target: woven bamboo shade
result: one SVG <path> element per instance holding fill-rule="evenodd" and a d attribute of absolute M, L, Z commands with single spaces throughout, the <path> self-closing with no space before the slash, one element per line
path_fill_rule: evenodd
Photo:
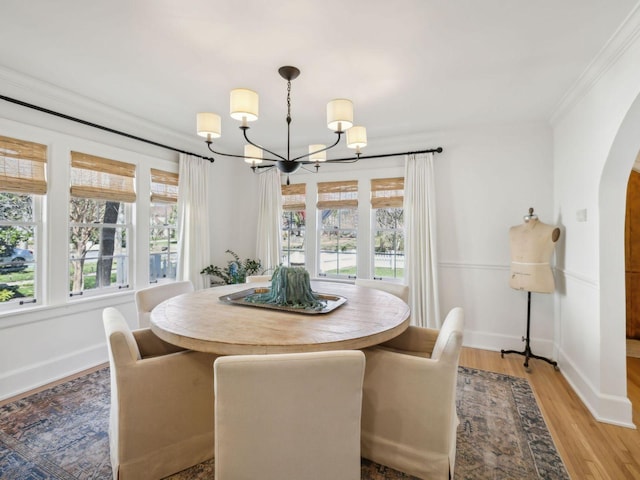
<path fill-rule="evenodd" d="M 293 184 L 291 185 L 282 185 L 282 204 L 283 211 L 303 211 L 306 207 L 306 184 Z"/>
<path fill-rule="evenodd" d="M 403 208 L 404 192 L 404 177 L 395 177 L 397 178 L 375 179 L 371 179 L 371 208 Z"/>
<path fill-rule="evenodd" d="M 46 194 L 47 188 L 45 173 L 47 158 L 47 147 L 41 144 L 0 136 L 0 191 L 26 194 Z"/>
<path fill-rule="evenodd" d="M 179 176 L 178 174 L 155 169 L 151 169 L 151 202 L 177 203 L 178 199 L 178 190 Z"/>
<path fill-rule="evenodd" d="M 135 165 L 123 162 L 95 156 L 77 152 L 71 152 L 71 196 L 103 200 L 125 202 L 135 202 L 136 196 L 134 187 L 135 171 Z"/>
<path fill-rule="evenodd" d="M 352 181 L 322 182 L 318 182 L 318 196 L 317 209 L 323 209 L 356 208 L 358 205 L 357 193 L 358 195 L 358 183 L 356 179 Z"/>

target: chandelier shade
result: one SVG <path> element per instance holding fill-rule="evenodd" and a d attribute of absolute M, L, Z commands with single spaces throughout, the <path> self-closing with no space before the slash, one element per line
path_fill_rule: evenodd
<path fill-rule="evenodd" d="M 309 146 L 309 160 L 316 162 L 321 162 L 326 161 L 326 145 L 322 144 L 313 144 Z"/>
<path fill-rule="evenodd" d="M 262 157 L 263 159 L 263 153 L 262 149 L 250 144 L 244 145 L 244 158 L 245 162 L 250 164 L 254 166 L 263 162 Z"/>
<path fill-rule="evenodd" d="M 202 113 L 197 113 L 197 134 L 204 137 L 209 138 L 219 138 L 221 135 L 221 118 L 218 114 L 207 112 Z"/>
<path fill-rule="evenodd" d="M 350 148 L 355 149 L 358 151 L 367 145 L 367 138 L 366 131 L 365 127 L 361 126 L 352 126 L 347 132 L 347 147 Z"/>
<path fill-rule="evenodd" d="M 327 125 L 329 129 L 335 132 L 344 132 L 351 128 L 353 124 L 353 103 L 347 99 L 333 99 L 327 105 Z"/>
<path fill-rule="evenodd" d="M 244 88 L 238 88 L 232 90 L 230 94 L 230 116 L 235 120 L 251 122 L 258 119 L 259 101 L 257 92 Z"/>

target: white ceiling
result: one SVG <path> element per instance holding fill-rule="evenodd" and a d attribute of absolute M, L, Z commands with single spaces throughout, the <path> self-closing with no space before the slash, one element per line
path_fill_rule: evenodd
<path fill-rule="evenodd" d="M 214 111 L 223 115 L 223 146 L 237 148 L 238 124 L 228 117 L 229 89 L 248 86 L 260 94 L 260 118 L 250 132 L 255 141 L 281 151 L 285 144 L 286 84 L 276 71 L 281 65 L 296 65 L 302 73 L 292 86 L 292 144 L 328 143 L 333 135 L 326 129 L 325 102 L 336 97 L 352 98 L 355 106 L 355 122 L 367 126 L 371 153 L 375 153 L 376 139 L 489 123 L 494 124 L 549 120 L 565 95 L 638 3 L 634 0 L 332 0 L 225 0 L 54 0 L 0 0 L 0 66 L 71 91 L 180 133 L 195 137 L 195 114 L 199 111 Z"/>

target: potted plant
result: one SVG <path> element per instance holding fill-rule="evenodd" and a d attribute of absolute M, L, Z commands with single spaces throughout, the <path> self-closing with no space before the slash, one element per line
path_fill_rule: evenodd
<path fill-rule="evenodd" d="M 229 254 L 234 258 L 228 262 L 225 267 L 210 265 L 204 268 L 200 273 L 219 278 L 223 282 L 214 282 L 217 283 L 232 284 L 245 283 L 247 276 L 262 273 L 262 268 L 261 261 L 248 258 L 242 261 L 236 253 L 231 250 L 225 250 Z"/>

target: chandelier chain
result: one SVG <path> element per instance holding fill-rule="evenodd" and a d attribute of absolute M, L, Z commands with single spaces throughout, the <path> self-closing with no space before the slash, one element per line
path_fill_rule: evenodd
<path fill-rule="evenodd" d="M 291 123 L 291 82 L 290 79 L 287 83 L 287 123 Z"/>

